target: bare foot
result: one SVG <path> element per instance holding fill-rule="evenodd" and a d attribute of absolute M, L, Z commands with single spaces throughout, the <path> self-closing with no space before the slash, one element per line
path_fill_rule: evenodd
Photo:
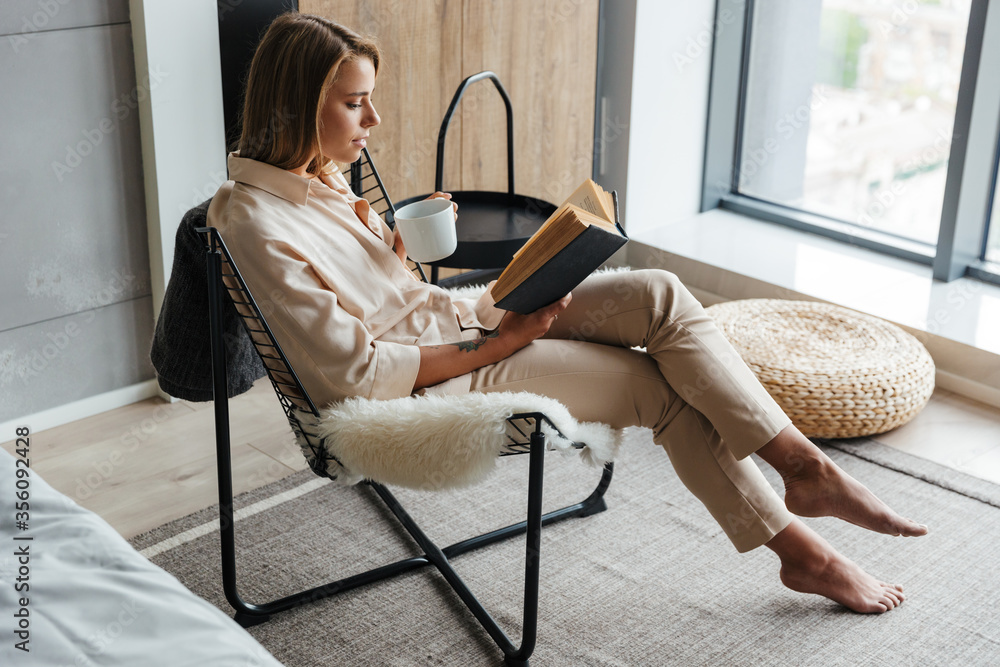
<path fill-rule="evenodd" d="M 817 563 L 806 567 L 799 567 L 783 564 L 780 571 L 780 577 L 785 586 L 798 592 L 822 595 L 859 613 L 882 613 L 903 604 L 904 597 L 901 586 L 881 582 L 861 569 L 858 565 L 838 554 L 838 558 L 832 558 L 822 564 Z"/>
<path fill-rule="evenodd" d="M 798 592 L 822 595 L 859 613 L 882 613 L 900 605 L 904 599 L 901 586 L 884 583 L 864 571 L 856 564 L 839 553 L 821 537 L 795 518 L 791 524 L 768 542 L 767 546 L 777 553 L 781 561 L 780 578 L 785 586 Z"/>
<path fill-rule="evenodd" d="M 900 536 L 921 536 L 928 533 L 927 527 L 897 514 L 863 485 L 845 472 L 823 453 L 819 458 L 813 459 L 798 472 L 783 475 L 785 486 L 785 504 L 789 511 L 799 516 L 810 517 L 833 516 L 867 529 L 886 534 Z"/>

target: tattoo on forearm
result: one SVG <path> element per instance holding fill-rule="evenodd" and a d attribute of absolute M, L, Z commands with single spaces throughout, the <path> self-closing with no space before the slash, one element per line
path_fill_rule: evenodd
<path fill-rule="evenodd" d="M 456 345 L 460 350 L 469 352 L 474 351 L 486 343 L 487 339 L 492 338 L 496 338 L 499 334 L 498 330 L 490 333 L 473 340 L 467 341 L 462 341 L 451 344 Z"/>

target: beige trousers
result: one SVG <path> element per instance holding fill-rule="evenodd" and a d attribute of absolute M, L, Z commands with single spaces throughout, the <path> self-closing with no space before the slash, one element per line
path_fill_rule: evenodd
<path fill-rule="evenodd" d="M 680 480 L 700 499 L 741 553 L 762 545 L 787 526 L 793 517 L 749 456 L 791 423 L 690 293 L 673 274 L 657 269 L 593 275 L 574 290 L 572 301 L 547 334 L 508 358 L 473 372 L 472 391 L 527 391 L 560 399 L 578 420 L 603 422 L 617 428 L 640 426 L 652 429 L 655 442 L 665 449 Z"/>

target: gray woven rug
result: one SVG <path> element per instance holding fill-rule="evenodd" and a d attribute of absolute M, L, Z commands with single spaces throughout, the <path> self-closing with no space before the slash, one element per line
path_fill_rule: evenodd
<path fill-rule="evenodd" d="M 827 447 L 831 457 L 897 509 L 931 526 L 929 537 L 906 539 L 877 535 L 833 519 L 806 520 L 839 549 L 879 577 L 904 584 L 908 597 L 902 607 L 881 616 L 859 616 L 823 599 L 791 592 L 779 584 L 777 559 L 765 548 L 739 556 L 701 505 L 679 483 L 664 452 L 653 444 L 647 431 L 634 430 L 619 459 L 605 513 L 557 524 L 543 531 L 539 638 L 532 666 L 721 665 L 983 665 L 1000 663 L 1000 622 L 995 611 L 1000 533 L 1000 487 L 868 441 L 839 442 Z M 335 665 L 502 665 L 499 651 L 435 571 L 426 568 L 281 614 L 249 631 L 281 661 L 290 666 Z M 241 595 L 250 602 L 270 599 L 417 553 L 367 488 L 336 489 L 306 471 L 240 497 L 236 506 L 251 508 L 252 514 L 237 521 Z M 503 459 L 488 481 L 468 491 L 442 493 L 398 492 L 398 497 L 439 545 L 523 518 L 527 456 Z M 221 590 L 216 507 L 170 523 L 131 541 L 198 595 L 232 614 Z M 523 541 L 516 539 L 456 558 L 454 566 L 512 637 L 519 637 Z M 598 473 L 570 457 L 547 457 L 546 507 L 557 507 L 583 498 L 597 481 Z M 779 478 L 761 463 L 773 485 Z"/>

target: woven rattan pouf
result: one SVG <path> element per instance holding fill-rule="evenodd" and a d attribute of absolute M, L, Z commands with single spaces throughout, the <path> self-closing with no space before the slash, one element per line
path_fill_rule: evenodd
<path fill-rule="evenodd" d="M 706 309 L 767 390 L 806 436 L 826 438 L 851 438 L 882 433 L 906 423 L 926 405 L 934 388 L 934 364 L 928 352 L 918 340 L 897 326 L 838 306 L 815 302 L 768 299 L 748 299 L 717 304 Z"/>

